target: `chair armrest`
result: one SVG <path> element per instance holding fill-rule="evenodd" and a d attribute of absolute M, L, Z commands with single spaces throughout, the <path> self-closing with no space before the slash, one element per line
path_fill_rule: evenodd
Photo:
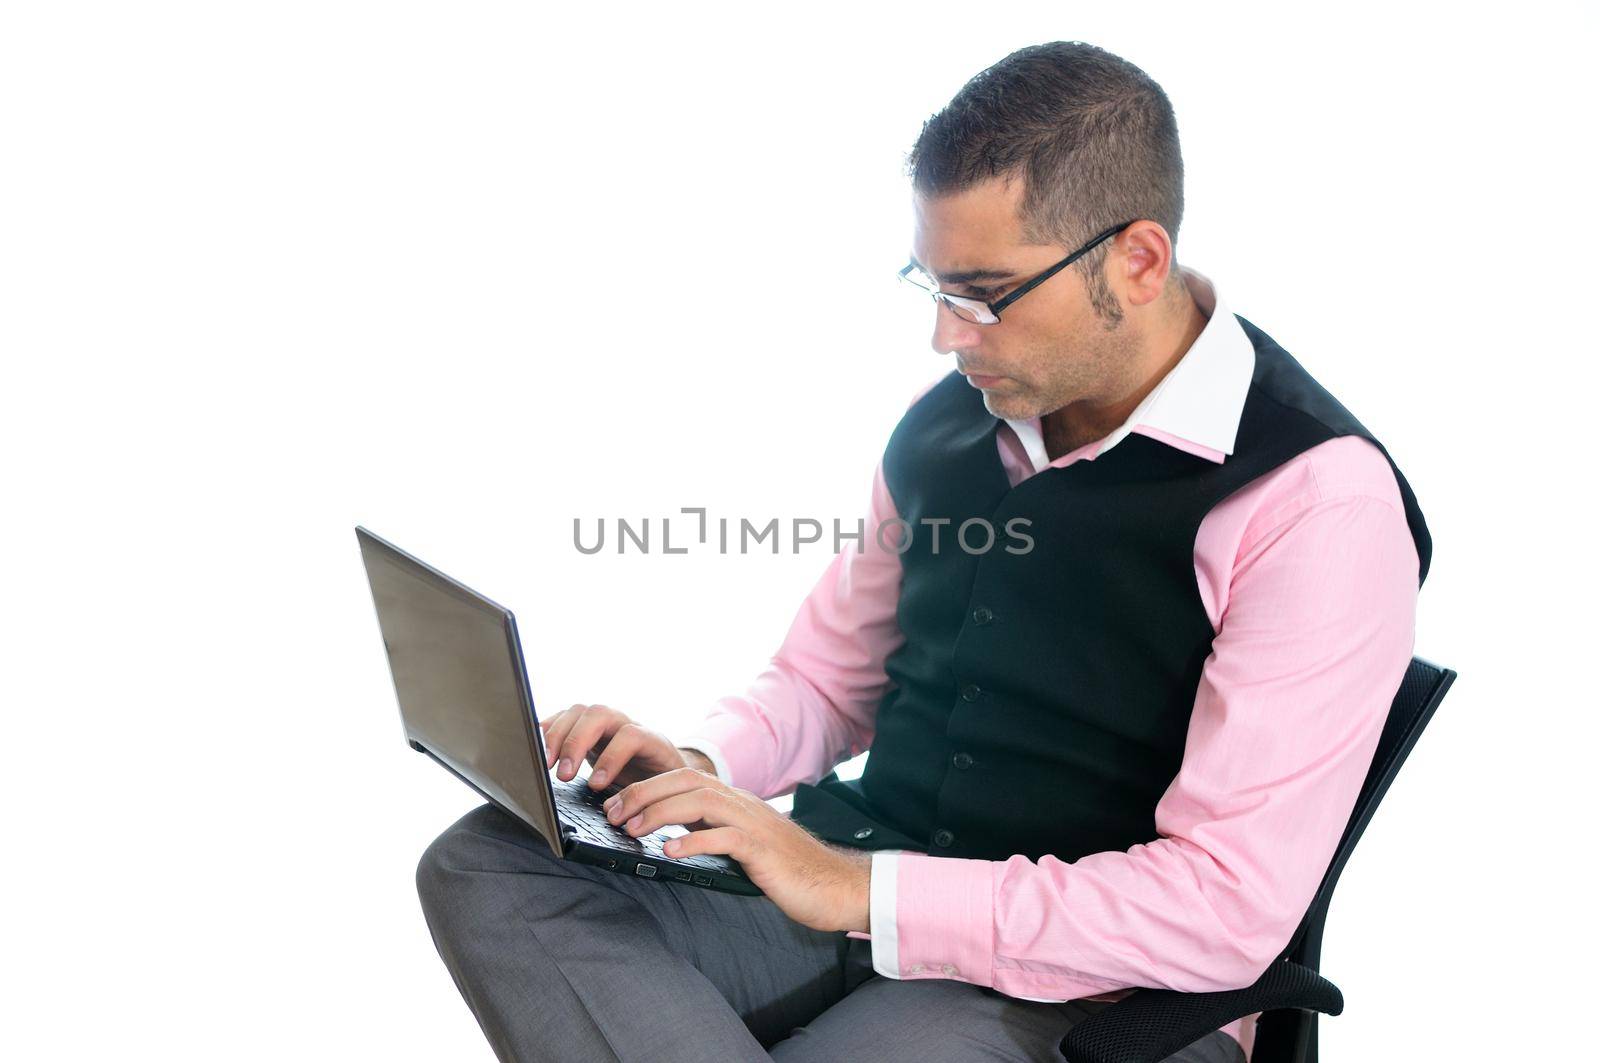
<path fill-rule="evenodd" d="M 1159 1063 L 1198 1039 L 1243 1016 L 1277 1009 L 1296 1008 L 1336 1015 L 1344 1009 L 1340 989 L 1312 969 L 1288 960 L 1281 960 L 1271 965 L 1258 981 L 1245 989 L 1191 994 L 1165 989 L 1140 989 L 1071 1028 L 1059 1046 L 1068 1063 Z"/>

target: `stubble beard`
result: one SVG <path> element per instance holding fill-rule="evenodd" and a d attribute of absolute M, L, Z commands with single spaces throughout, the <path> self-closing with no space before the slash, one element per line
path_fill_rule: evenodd
<path fill-rule="evenodd" d="M 1098 403 L 1112 401 L 1138 385 L 1138 341 L 1125 317 L 1118 318 L 1116 326 L 1108 329 L 1106 319 L 1096 317 L 1085 334 L 1068 338 L 1027 364 L 1036 368 L 1029 377 L 1046 381 L 1042 387 L 1034 387 L 1009 377 L 1021 390 L 996 396 L 983 392 L 985 407 L 994 417 L 1020 421 L 1043 417 L 1071 404 L 1088 400 Z"/>

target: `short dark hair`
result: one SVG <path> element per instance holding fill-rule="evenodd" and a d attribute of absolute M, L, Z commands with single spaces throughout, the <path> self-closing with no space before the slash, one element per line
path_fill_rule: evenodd
<path fill-rule="evenodd" d="M 1164 90 L 1140 68 L 1104 49 L 1082 42 L 1057 41 L 1020 48 L 971 78 L 942 110 L 927 120 L 906 161 L 914 190 L 929 197 L 956 194 L 993 178 L 1021 176 L 1024 185 L 1018 216 L 1025 241 L 1040 244 L 1057 243 L 1071 250 L 1124 221 L 1149 218 L 1164 227 L 1173 246 L 1173 266 L 1169 284 L 1179 283 L 1175 248 L 1183 210 L 1183 169 L 1175 115 Z M 1095 311 L 1113 327 L 1122 316 L 1103 275 L 1108 240 L 1073 264 L 1084 276 Z"/>

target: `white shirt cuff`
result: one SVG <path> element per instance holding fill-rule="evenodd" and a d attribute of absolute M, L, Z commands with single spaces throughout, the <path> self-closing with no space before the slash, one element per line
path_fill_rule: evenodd
<path fill-rule="evenodd" d="M 897 871 L 898 865 L 897 854 L 904 850 L 881 850 L 872 854 L 869 899 L 869 927 L 871 935 L 872 959 L 875 972 L 884 977 L 901 979 L 896 921 Z"/>

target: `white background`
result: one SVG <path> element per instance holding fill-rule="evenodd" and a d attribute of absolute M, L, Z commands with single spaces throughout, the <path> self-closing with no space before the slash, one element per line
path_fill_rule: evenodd
<path fill-rule="evenodd" d="M 1163 5 L 805 5 L 780 18 L 743 5 L 534 10 L 531 4 L 283 3 L 10 4 L 0 18 L 0 440 L 3 444 L 4 1006 L 8 1058 L 489 1060 L 492 1055 L 429 941 L 411 881 L 418 854 L 477 797 L 405 746 L 351 526 L 360 521 L 517 610 L 541 707 L 602 700 L 679 734 L 760 670 L 831 554 L 580 556 L 572 519 L 661 517 L 696 504 L 733 519 L 856 518 L 887 433 L 916 389 L 950 367 L 930 350 L 931 309 L 895 286 L 912 222 L 902 162 L 922 123 L 973 74 L 1022 44 L 1083 38 L 1131 59 L 1164 85 L 1177 111 L 1188 177 L 1179 259 L 1214 278 L 1232 306 L 1281 341 L 1385 442 L 1415 487 L 1437 540 L 1415 650 L 1462 673 L 1346 870 L 1329 922 L 1323 969 L 1346 991 L 1347 1013 L 1322 1025 L 1328 1060 L 1573 1058 L 1590 977 L 1593 576 L 1587 446 L 1594 416 L 1593 25 L 1572 6 L 1326 8 Z"/>

